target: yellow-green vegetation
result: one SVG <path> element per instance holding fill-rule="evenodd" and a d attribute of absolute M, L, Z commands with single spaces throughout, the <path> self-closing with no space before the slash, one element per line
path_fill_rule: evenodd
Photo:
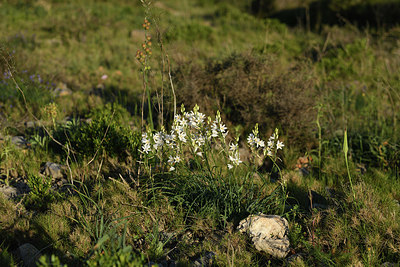
<path fill-rule="evenodd" d="M 187 266 L 206 258 L 215 266 L 373 266 L 400 262 L 400 121 L 400 3 L 395 0 L 229 0 L 166 0 L 162 1 L 134 0 L 97 1 L 93 0 L 4 0 L 0 5 L 0 266 L 20 266 L 23 260 L 18 248 L 28 242 L 41 251 L 37 266 L 142 266 L 150 264 Z M 238 231 L 239 222 L 250 215 L 259 213 L 279 215 L 287 219 L 289 226 L 290 252 L 286 259 L 278 259 L 256 249 L 248 237 Z"/>

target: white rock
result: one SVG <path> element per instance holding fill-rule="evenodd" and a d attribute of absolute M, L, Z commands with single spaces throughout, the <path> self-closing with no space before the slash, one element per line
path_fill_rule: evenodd
<path fill-rule="evenodd" d="M 289 251 L 290 244 L 288 236 L 289 227 L 286 219 L 276 215 L 268 215 L 261 214 L 257 215 L 251 215 L 247 218 L 241 221 L 238 227 L 239 231 L 247 233 L 250 237 L 256 249 L 260 251 L 263 251 L 277 258 L 285 258 Z"/>

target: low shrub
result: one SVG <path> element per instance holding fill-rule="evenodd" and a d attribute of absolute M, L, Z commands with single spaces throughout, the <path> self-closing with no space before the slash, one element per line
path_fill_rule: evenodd
<path fill-rule="evenodd" d="M 81 160 L 85 158 L 90 158 L 104 153 L 111 157 L 117 157 L 121 159 L 125 159 L 130 155 L 137 158 L 138 152 L 137 150 L 140 145 L 140 135 L 138 132 L 131 130 L 127 123 L 127 119 L 129 115 L 125 109 L 118 105 L 107 104 L 106 106 L 92 111 L 90 115 L 91 121 L 87 123 L 75 120 L 71 121 L 57 130 L 55 134 L 55 138 L 64 144 L 68 144 L 75 153 L 76 157 Z M 53 148 L 58 146 L 53 143 Z"/>
<path fill-rule="evenodd" d="M 179 66 L 174 73 L 175 78 L 178 82 L 177 88 L 181 88 L 177 92 L 178 102 L 192 107 L 197 103 L 204 108 L 206 114 L 211 114 L 220 109 L 223 117 L 230 123 L 243 126 L 243 133 L 249 133 L 253 125 L 257 123 L 268 132 L 274 131 L 271 125 L 276 125 L 284 131 L 285 135 L 290 136 L 289 143 L 303 146 L 314 141 L 314 133 L 312 132 L 315 127 L 316 110 L 312 107 L 316 106 L 316 96 L 314 90 L 309 89 L 314 86 L 313 74 L 308 70 L 306 63 L 299 64 L 290 68 L 283 70 L 279 63 L 267 57 L 254 54 L 234 54 L 221 59 L 210 59 L 204 67 L 188 62 Z"/>

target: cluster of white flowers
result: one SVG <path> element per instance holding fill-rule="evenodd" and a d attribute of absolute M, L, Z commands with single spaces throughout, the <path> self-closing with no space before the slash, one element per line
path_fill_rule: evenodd
<path fill-rule="evenodd" d="M 142 151 L 140 152 L 147 154 L 151 151 L 151 143 L 149 137 L 147 133 L 143 133 L 142 136 Z"/>
<path fill-rule="evenodd" d="M 168 159 L 168 162 L 170 165 L 169 171 L 171 171 L 175 170 L 174 164 L 175 166 L 175 164 L 180 162 L 181 160 L 180 156 L 179 155 L 175 155 L 175 156 L 170 155 Z"/>
<path fill-rule="evenodd" d="M 263 148 L 265 147 L 265 142 L 262 140 L 257 136 L 256 136 L 252 133 L 250 133 L 247 139 L 247 141 L 250 146 L 250 147 Z"/>
<path fill-rule="evenodd" d="M 279 149 L 283 149 L 284 145 L 280 140 L 278 140 L 278 132 L 277 128 L 274 133 L 270 136 L 266 147 L 264 141 L 258 137 L 258 125 L 256 125 L 255 128 L 252 133 L 250 133 L 247 139 L 248 144 L 252 151 L 258 151 L 262 149 L 264 156 L 266 155 L 270 157 L 274 157 Z"/>
<path fill-rule="evenodd" d="M 188 120 L 187 125 L 195 129 L 199 130 L 203 127 L 205 118 L 205 114 L 198 112 L 198 106 L 195 106 L 194 110 L 188 113 L 184 113 L 184 117 Z"/>
<path fill-rule="evenodd" d="M 175 169 L 175 164 L 181 162 L 181 153 L 184 148 L 183 147 L 187 148 L 197 155 L 201 157 L 203 156 L 203 148 L 209 135 L 205 123 L 205 114 L 198 112 L 199 108 L 196 104 L 192 112 L 185 112 L 182 106 L 182 113 L 175 116 L 172 128 L 169 134 L 163 130 L 153 134 L 150 130 L 142 135 L 142 148 L 141 152 L 144 154 L 154 154 L 160 157 L 157 153 L 162 151 L 165 155 L 169 156 L 167 161 L 170 166 L 170 171 Z M 215 119 L 220 123 L 220 118 Z"/>
<path fill-rule="evenodd" d="M 187 122 L 185 118 L 184 117 L 180 115 L 176 115 L 172 128 L 171 135 L 176 133 L 176 136 L 179 141 L 184 143 L 187 141 L 187 137 L 186 132 L 185 130 L 187 126 Z"/>
<path fill-rule="evenodd" d="M 157 151 L 161 150 L 164 145 L 164 133 L 161 131 L 158 132 L 153 135 L 153 137 L 154 143 L 153 148 Z"/>
<path fill-rule="evenodd" d="M 239 151 L 237 141 L 236 143 L 232 143 L 230 144 L 229 153 L 229 159 L 230 163 L 227 165 L 229 169 L 231 169 L 235 166 L 239 166 L 238 165 L 243 162 L 240 159 Z"/>
<path fill-rule="evenodd" d="M 199 108 L 197 104 L 191 112 L 185 112 L 184 108 L 181 109 L 182 114 L 175 116 L 172 128 L 168 135 L 163 128 L 161 131 L 153 133 L 150 130 L 142 135 L 142 146 L 141 153 L 147 155 L 151 154 L 160 157 L 166 157 L 170 171 L 175 170 L 176 164 L 182 161 L 184 151 L 189 151 L 194 156 L 203 157 L 206 144 L 211 144 L 219 141 L 226 144 L 225 140 L 227 136 L 228 132 L 227 128 L 221 119 L 220 113 L 218 111 L 214 121 L 209 117 L 207 123 L 205 121 L 206 116 L 199 112 Z M 278 140 L 278 134 L 277 130 L 269 139 L 266 146 L 264 141 L 258 136 L 258 124 L 250 135 L 247 139 L 248 144 L 253 152 L 263 151 L 264 155 L 272 156 L 276 155 L 277 150 L 284 146 L 282 142 Z M 229 144 L 229 151 L 227 151 L 228 161 L 227 168 L 231 169 L 241 163 L 238 145 L 238 140 Z"/>
<path fill-rule="evenodd" d="M 220 114 L 218 110 L 215 120 L 212 122 L 211 129 L 211 137 L 215 138 L 219 137 L 220 133 L 223 138 L 225 138 L 226 137 L 228 133 L 227 128 L 223 122 L 221 120 Z"/>

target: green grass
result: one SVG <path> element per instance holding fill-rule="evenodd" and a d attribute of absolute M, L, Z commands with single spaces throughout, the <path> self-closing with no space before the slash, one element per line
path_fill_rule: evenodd
<path fill-rule="evenodd" d="M 6 0 L 0 3 L 0 184 L 15 186 L 22 181 L 32 188 L 30 192 L 10 200 L 0 193 L 0 265 L 15 266 L 21 261 L 12 252 L 22 243 L 32 243 L 42 252 L 41 266 L 67 264 L 71 266 L 110 266 L 115 263 L 122 266 L 174 260 L 183 267 L 210 251 L 216 254 L 213 263 L 217 266 L 281 266 L 286 262 L 255 250 L 248 239 L 236 230 L 239 220 L 259 212 L 281 215 L 288 219 L 292 253 L 301 253 L 304 266 L 341 266 L 354 265 L 377 266 L 386 262 L 400 262 L 400 229 L 399 208 L 400 194 L 399 113 L 400 22 L 392 18 L 399 5 L 391 0 L 351 1 L 309 1 L 309 28 L 303 1 L 265 1 L 269 5 L 254 11 L 257 1 L 172 0 L 155 1 L 146 12 L 140 1 L 51 1 Z M 142 109 L 144 113 L 144 128 L 149 129 L 151 114 L 155 130 L 169 132 L 173 122 L 173 99 L 171 80 L 175 88 L 178 108 L 183 103 L 189 111 L 197 104 L 205 115 L 214 117 L 218 109 L 229 130 L 227 145 L 239 136 L 239 147 L 245 147 L 248 134 L 258 122 L 261 136 L 265 141 L 277 128 L 285 145 L 276 166 L 267 160 L 260 162 L 253 160 L 250 151 L 240 150 L 246 157 L 245 163 L 231 170 L 227 168 L 229 151 L 222 141 L 207 144 L 203 159 L 193 152 L 194 146 L 183 147 L 179 153 L 166 149 L 145 155 L 140 141 Z M 152 55 L 147 58 L 148 74 L 146 85 L 149 93 L 142 108 L 143 83 L 140 63 L 135 56 L 144 41 L 145 31 L 142 26 L 145 16 L 152 22 L 146 33 L 152 36 Z M 40 175 L 40 166 L 48 161 L 65 165 L 64 176 L 70 191 L 59 193 L 51 186 L 60 181 Z M 32 144 L 22 149 L 11 143 L 11 136 L 23 136 Z M 183 160 L 169 173 L 168 155 L 180 155 Z M 68 95 L 58 96 L 56 88 L 71 89 Z M 310 207 L 318 200 L 326 208 Z M 347 143 L 346 160 L 343 152 L 344 140 L 347 136 Z M 308 158 L 308 164 L 300 163 L 300 157 Z M 340 13 L 344 21 L 330 15 Z M 318 22 L 318 14 L 324 14 L 324 19 Z M 303 177 L 298 168 L 309 174 Z M 16 81 L 23 93 L 16 89 Z M 371 10 L 380 11 L 371 16 Z"/>

